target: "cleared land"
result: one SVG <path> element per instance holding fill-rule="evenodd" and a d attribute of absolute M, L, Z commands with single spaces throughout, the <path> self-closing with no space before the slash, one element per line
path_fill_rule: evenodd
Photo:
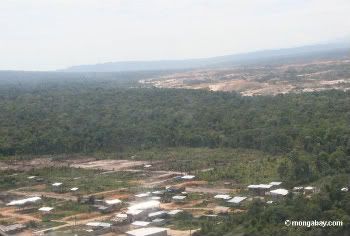
<path fill-rule="evenodd" d="M 213 69 L 203 69 L 186 72 L 174 73 L 140 81 L 141 83 L 160 88 L 204 89 L 214 91 L 234 91 L 238 92 L 244 96 L 267 95 L 272 95 L 283 94 L 292 92 L 294 93 L 320 91 L 332 89 L 342 90 L 346 91 L 350 89 L 350 60 L 347 58 L 336 60 L 320 60 L 302 64 L 274 65 L 263 65 L 240 67 Z"/>

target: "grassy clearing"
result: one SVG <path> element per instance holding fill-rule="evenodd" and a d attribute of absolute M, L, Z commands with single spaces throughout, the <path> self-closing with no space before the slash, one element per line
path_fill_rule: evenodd
<path fill-rule="evenodd" d="M 126 172 L 115 172 L 106 174 L 102 174 L 102 172 L 97 170 L 90 170 L 74 168 L 66 167 L 60 167 L 58 168 L 47 168 L 32 170 L 28 174 L 37 176 L 43 178 L 47 184 L 46 189 L 47 191 L 51 191 L 52 189 L 51 183 L 56 182 L 62 182 L 62 192 L 70 191 L 68 190 L 73 187 L 79 187 L 79 194 L 87 194 L 110 190 L 114 189 L 130 187 L 134 185 L 128 182 L 138 177 L 138 173 Z"/>
<path fill-rule="evenodd" d="M 200 179 L 212 182 L 226 180 L 244 184 L 256 182 L 266 182 L 278 179 L 277 167 L 285 158 L 281 156 L 276 156 L 255 150 L 243 149 L 218 148 L 214 149 L 206 148 L 182 148 L 156 149 L 147 150 L 131 153 L 127 153 L 115 155 L 102 155 L 106 158 L 110 158 L 142 160 L 147 160 L 153 163 L 153 170 L 165 170 L 185 172 L 198 175 Z"/>

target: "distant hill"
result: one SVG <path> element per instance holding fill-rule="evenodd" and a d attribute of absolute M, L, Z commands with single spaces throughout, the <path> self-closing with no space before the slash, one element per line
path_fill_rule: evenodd
<path fill-rule="evenodd" d="M 306 46 L 301 47 L 273 50 L 269 50 L 239 54 L 208 58 L 181 60 L 171 60 L 149 61 L 129 61 L 113 62 L 91 65 L 83 65 L 73 66 L 61 71 L 72 72 L 109 72 L 132 71 L 145 71 L 168 70 L 173 70 L 190 69 L 210 67 L 219 67 L 240 65 L 249 64 L 257 64 L 262 63 L 266 64 L 277 63 L 285 63 L 297 61 L 305 61 L 315 59 L 336 58 L 350 55 L 350 44 L 338 43 L 336 44 L 330 44 Z"/>

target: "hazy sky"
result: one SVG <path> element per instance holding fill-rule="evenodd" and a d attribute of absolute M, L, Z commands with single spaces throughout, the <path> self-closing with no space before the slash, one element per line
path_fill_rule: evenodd
<path fill-rule="evenodd" d="M 350 36 L 350 0 L 0 0 L 0 69 L 45 70 L 63 68 L 70 65 L 91 64 L 113 61 L 130 60 L 178 59 L 216 56 L 264 49 L 288 47 L 327 42 Z"/>

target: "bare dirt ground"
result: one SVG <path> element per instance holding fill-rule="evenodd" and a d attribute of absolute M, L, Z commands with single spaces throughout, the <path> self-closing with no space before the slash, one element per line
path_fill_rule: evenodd
<path fill-rule="evenodd" d="M 29 159 L 29 158 L 25 160 L 18 160 L 14 158 L 6 162 L 0 162 L 0 170 L 6 170 L 8 169 L 20 171 L 28 171 L 32 169 L 35 169 L 49 167 L 60 167 L 69 166 L 73 164 L 77 164 L 87 162 L 94 161 L 95 159 L 96 158 L 90 157 L 73 156 L 63 160 L 57 159 L 52 158 L 52 156 L 42 156 L 39 158 Z"/>
<path fill-rule="evenodd" d="M 140 161 L 120 160 L 99 160 L 97 161 L 93 161 L 81 163 L 72 164 L 71 167 L 89 169 L 97 169 L 109 171 L 127 170 L 130 169 L 147 164 L 149 163 L 145 161 Z"/>
<path fill-rule="evenodd" d="M 159 77 L 141 81 L 140 83 L 156 87 L 165 88 L 203 89 L 214 91 L 235 91 L 244 96 L 285 94 L 293 92 L 297 93 L 304 92 L 320 91 L 329 89 L 350 90 L 350 70 L 345 68 L 350 68 L 350 61 L 345 58 L 336 60 L 326 60 L 312 61 L 308 63 L 298 63 L 292 64 L 252 66 L 241 68 L 240 67 L 204 69 L 169 74 Z"/>
<path fill-rule="evenodd" d="M 9 193 L 21 196 L 32 197 L 36 196 L 43 197 L 52 198 L 62 200 L 73 201 L 77 201 L 77 197 L 75 196 L 73 196 L 69 193 L 62 194 L 64 193 L 45 192 L 35 191 L 36 192 L 31 191 L 27 192 L 25 191 L 21 191 L 21 189 L 17 189 L 15 190 L 9 190 L 8 193 Z"/>
<path fill-rule="evenodd" d="M 42 220 L 38 218 L 33 216 L 21 213 L 17 213 L 16 211 L 19 210 L 13 207 L 4 207 L 6 208 L 1 208 L 1 215 L 2 215 L 0 219 L 4 218 L 13 219 L 17 222 L 15 223 L 26 223 L 30 221 L 34 221 L 38 222 Z"/>

